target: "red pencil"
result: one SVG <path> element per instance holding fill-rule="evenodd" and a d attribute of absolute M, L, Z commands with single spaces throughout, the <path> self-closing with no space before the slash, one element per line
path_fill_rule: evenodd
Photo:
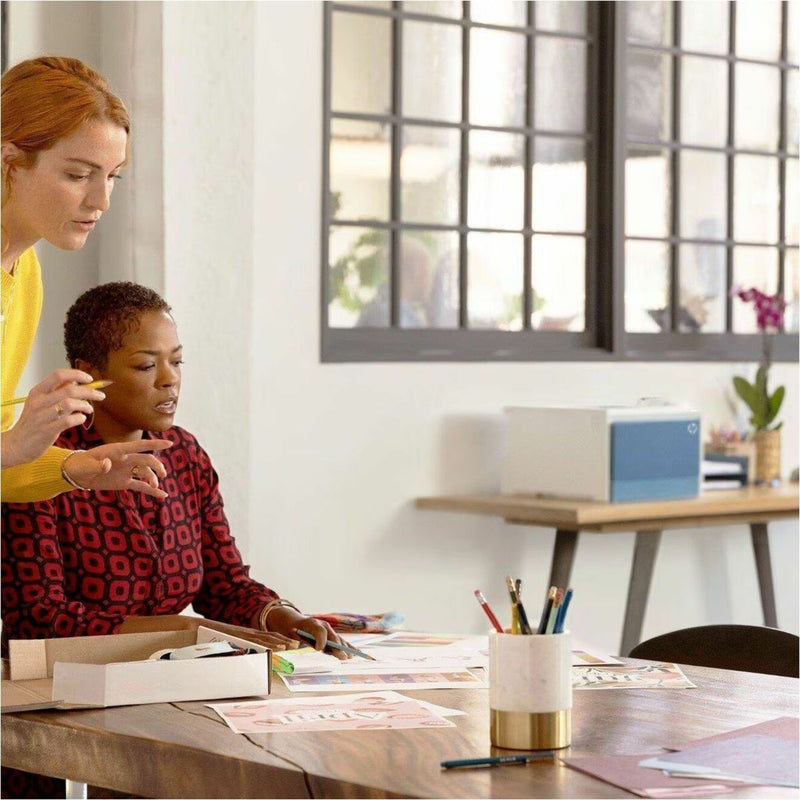
<path fill-rule="evenodd" d="M 474 592 L 475 596 L 495 629 L 499 633 L 505 632 L 487 602 L 480 589 L 476 589 Z"/>

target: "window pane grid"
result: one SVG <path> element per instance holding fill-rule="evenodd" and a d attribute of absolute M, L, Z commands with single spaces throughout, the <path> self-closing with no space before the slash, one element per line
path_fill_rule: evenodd
<path fill-rule="evenodd" d="M 586 48 L 593 36 L 535 28 L 533 4 L 526 4 L 527 24 L 515 26 L 480 23 L 469 19 L 469 7 L 465 5 L 463 18 L 403 10 L 402 6 L 369 9 L 369 16 L 391 20 L 392 42 L 391 103 L 384 112 L 336 107 L 336 100 L 327 112 L 330 128 L 345 121 L 351 126 L 362 122 L 384 131 L 391 152 L 389 184 L 390 204 L 388 219 L 371 203 L 369 212 L 350 218 L 345 211 L 354 205 L 337 201 L 329 222 L 332 232 L 352 229 L 356 235 L 350 246 L 360 247 L 383 236 L 381 254 L 363 257 L 387 261 L 396 267 L 381 270 L 354 260 L 356 271 L 373 281 L 379 275 L 378 293 L 370 301 L 370 285 L 352 285 L 349 303 L 374 302 L 379 295 L 389 308 L 368 318 L 385 327 L 403 327 L 405 308 L 402 256 L 405 234 L 423 237 L 454 235 L 458 237 L 458 322 L 464 328 L 494 323 L 529 329 L 534 312 L 532 248 L 533 237 L 549 237 L 552 244 L 594 240 L 583 211 L 569 230 L 544 218 L 533 226 L 534 168 L 539 158 L 536 142 L 539 135 L 549 152 L 579 152 L 585 166 L 593 133 L 583 120 L 576 131 L 535 124 L 536 94 L 535 76 L 537 43 L 575 42 Z M 460 114 L 441 114 L 441 102 L 434 104 L 437 118 L 418 112 L 426 109 L 410 85 L 404 87 L 406 71 L 413 68 L 407 56 L 416 39 L 417 50 L 426 36 L 460 29 Z M 443 139 L 447 131 L 460 132 L 458 161 L 459 181 L 456 220 L 428 220 L 422 206 L 415 212 L 412 185 L 413 136 L 420 140 Z M 471 106 L 473 72 L 487 46 L 497 53 L 523 45 L 524 63 L 517 59 L 525 74 L 524 112 L 519 119 L 488 119 Z M 512 235 L 521 246 L 521 272 L 517 281 L 517 307 L 471 314 L 470 304 L 480 303 L 480 295 L 470 291 L 470 263 L 475 276 L 479 259 L 490 259 L 494 247 L 505 253 Z M 338 10 L 347 10 L 357 21 L 362 7 L 334 4 L 331 11 L 334 33 Z M 508 196 L 517 198 L 520 210 L 508 217 Z M 502 198 L 503 216 L 492 219 Z M 453 39 L 446 47 L 431 49 L 455 51 Z M 478 249 L 470 256 L 469 242 L 474 240 Z M 499 257 L 497 269 L 509 258 Z M 514 185 L 503 185 L 515 174 Z M 585 206 L 585 183 L 580 204 Z M 481 197 L 492 190 L 497 196 Z M 580 269 L 585 273 L 585 254 Z"/>
<path fill-rule="evenodd" d="M 628 52 L 645 56 L 644 73 L 650 64 L 665 76 L 652 109 L 664 126 L 644 134 L 625 125 L 618 129 L 603 121 L 610 108 L 604 104 L 617 56 L 610 52 L 605 32 L 627 4 L 528 4 L 521 15 L 518 8 L 477 6 L 472 20 L 470 3 L 388 4 L 384 8 L 344 2 L 325 4 L 325 154 L 323 159 L 323 360 L 387 360 L 381 356 L 363 358 L 374 340 L 374 353 L 394 351 L 388 360 L 558 360 L 560 352 L 565 358 L 661 358 L 660 347 L 672 351 L 669 359 L 737 352 L 740 360 L 751 339 L 735 323 L 728 289 L 739 273 L 766 289 L 797 293 L 798 247 L 796 229 L 787 216 L 798 206 L 787 201 L 791 186 L 797 183 L 797 137 L 791 138 L 790 76 L 796 83 L 797 66 L 787 60 L 787 3 L 781 4 L 779 49 L 773 55 L 755 43 L 746 26 L 749 49 L 736 52 L 736 3 L 725 3 L 729 26 L 706 27 L 682 46 L 685 3 L 666 3 L 668 23 L 655 39 L 617 37 Z M 598 203 L 610 173 L 596 173 L 618 131 L 624 135 L 616 152 L 645 180 L 662 175 L 651 191 L 664 204 L 650 208 L 650 223 L 629 228 L 626 221 L 621 241 L 636 246 L 662 248 L 666 280 L 660 310 L 655 299 L 644 300 L 646 313 L 638 317 L 661 331 L 658 337 L 614 320 L 625 305 L 599 289 L 607 279 L 620 280 L 627 270 L 607 263 L 605 237 L 596 236 L 597 213 L 606 227 L 611 219 L 623 220 L 614 210 L 616 196 Z M 373 19 L 391 30 L 391 52 L 387 74 L 390 102 L 347 108 L 331 90 L 336 18 Z M 701 141 L 684 125 L 692 121 L 681 82 L 692 82 L 691 70 L 721 65 L 727 94 L 722 138 Z M 410 43 L 458 31 L 445 47 L 431 49 L 437 61 L 432 70 L 425 66 L 424 96 L 438 78 L 445 87 L 440 51 L 458 53 L 460 87 L 454 102 L 426 104 L 413 84 L 428 56 L 407 62 Z M 334 287 L 342 287 L 342 269 L 351 269 L 342 297 L 353 305 L 379 300 L 383 291 L 383 311 L 377 308 L 377 323 L 353 323 L 331 318 Z M 360 190 L 364 197 L 344 197 L 343 187 L 352 192 L 359 171 L 349 173 L 346 151 L 350 139 L 372 144 L 373 188 Z M 448 298 L 436 314 L 415 315 L 421 301 L 408 296 L 416 275 L 431 272 L 430 260 L 444 277 L 425 290 Z M 742 107 L 769 94 L 754 89 L 762 79 L 771 83 L 775 109 L 768 127 L 761 120 L 736 121 L 737 90 Z M 687 216 L 707 165 L 723 164 L 724 191 Z M 713 277 L 718 287 L 708 314 L 686 317 L 697 306 L 693 273 Z M 486 71 L 477 66 L 491 52 L 503 54 L 489 62 L 496 77 L 506 87 L 489 98 L 488 107 L 478 85 Z M 550 310 L 541 305 L 563 297 L 552 276 L 570 274 L 578 305 L 556 303 Z M 571 102 L 547 117 L 548 83 Z M 453 203 L 435 201 L 436 181 L 456 180 L 445 193 Z M 776 343 L 776 358 L 796 357 L 796 343 Z M 569 183 L 566 199 L 552 187 Z M 370 326 L 369 339 L 353 327 Z M 736 183 L 758 190 L 737 193 Z M 435 196 L 425 198 L 426 179 Z M 388 149 L 389 173 L 381 164 Z M 728 36 L 727 53 L 717 48 Z M 477 274 L 490 280 L 472 284 Z"/>
<path fill-rule="evenodd" d="M 628 330 L 633 333 L 668 329 L 675 332 L 696 330 L 684 320 L 708 319 L 702 304 L 721 294 L 724 307 L 724 330 L 732 331 L 732 304 L 728 293 L 736 278 L 734 267 L 736 253 L 773 252 L 777 274 L 766 264 L 761 282 L 766 290 L 775 277 L 783 288 L 786 210 L 787 123 L 786 4 L 782 8 L 783 19 L 781 48 L 777 61 L 741 56 L 737 53 L 735 4 L 729 4 L 728 53 L 681 48 L 683 3 L 673 3 L 669 21 L 663 7 L 633 9 L 632 14 L 644 13 L 636 22 L 638 39 L 627 38 L 628 51 L 643 71 L 637 84 L 671 95 L 669 128 L 660 127 L 661 136 L 642 135 L 640 129 L 656 132 L 653 122 L 660 106 L 650 98 L 649 117 L 631 127 L 630 111 L 626 128 L 626 205 L 633 206 L 626 215 L 626 242 L 662 242 L 669 248 L 664 254 L 669 283 L 662 301 L 668 302 L 655 319 L 656 327 L 645 317 L 626 315 L 640 326 Z M 698 131 L 690 136 L 683 123 L 685 89 L 703 85 L 709 100 L 693 99 L 688 108 L 710 110 L 709 102 L 727 93 L 727 109 L 723 109 L 719 143 L 696 140 L 705 128 L 697 128 L 699 116 L 695 113 L 684 121 Z M 737 127 L 736 104 L 738 92 L 750 92 L 745 108 L 757 99 L 767 111 L 742 115 Z M 668 208 L 646 207 L 647 191 L 635 192 L 637 183 L 655 179 L 651 194 L 668 198 Z M 715 73 L 723 93 L 709 90 L 711 73 L 683 74 L 684 68 L 699 70 L 717 64 L 726 68 Z M 654 81 L 658 69 L 663 75 L 667 57 L 672 65 L 671 81 Z M 631 250 L 628 276 L 634 280 L 636 250 Z M 715 124 L 720 115 L 718 111 L 708 114 L 704 125 Z M 709 188 L 725 186 L 725 194 L 709 195 Z M 663 166 L 655 171 L 646 168 L 647 159 Z M 658 215 L 669 229 L 658 233 Z M 775 103 L 770 114 L 768 101 L 770 89 Z M 634 96 L 634 114 L 642 108 Z M 695 307 L 695 318 L 688 313 L 687 305 Z M 739 78 L 751 82 L 739 86 Z M 656 20 L 661 13 L 660 33 Z"/>
<path fill-rule="evenodd" d="M 776 61 L 745 57 L 731 53 L 721 54 L 700 50 L 683 48 L 676 46 L 659 45 L 639 41 L 629 40 L 627 44 L 628 49 L 632 51 L 641 51 L 673 56 L 695 56 L 722 62 L 747 64 L 777 67 L 784 69 L 796 68 L 798 64 L 784 59 L 774 60 Z M 687 0 L 692 3 L 699 0 Z"/>
<path fill-rule="evenodd" d="M 340 12 L 372 15 L 382 17 L 414 21 L 446 24 L 458 27 L 464 27 L 511 32 L 523 32 L 530 36 L 538 36 L 562 39 L 571 39 L 591 42 L 594 38 L 591 32 L 581 33 L 570 31 L 539 27 L 534 24 L 529 11 L 529 22 L 525 25 L 508 25 L 486 22 L 469 18 L 465 7 L 462 17 L 445 16 L 436 14 L 405 10 L 402 1 L 397 8 L 382 8 L 365 6 L 361 4 L 335 2 L 330 4 L 332 10 Z"/>

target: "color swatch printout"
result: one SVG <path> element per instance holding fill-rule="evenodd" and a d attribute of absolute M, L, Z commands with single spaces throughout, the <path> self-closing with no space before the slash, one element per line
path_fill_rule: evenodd
<path fill-rule="evenodd" d="M 440 727 L 453 727 L 453 723 L 435 711 L 436 707 L 393 692 L 370 692 L 337 697 L 292 698 L 209 705 L 235 733 L 259 733 L 289 731 L 366 731 Z"/>
<path fill-rule="evenodd" d="M 291 692 L 336 692 L 365 691 L 381 689 L 406 690 L 415 690 L 441 688 L 486 689 L 488 685 L 467 670 L 420 670 L 400 672 L 339 674 L 333 673 L 311 674 L 281 674 L 280 678 Z"/>

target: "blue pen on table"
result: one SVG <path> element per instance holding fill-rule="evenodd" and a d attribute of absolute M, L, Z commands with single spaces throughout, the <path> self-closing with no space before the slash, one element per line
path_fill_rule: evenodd
<path fill-rule="evenodd" d="M 550 761 L 554 763 L 557 755 L 552 751 L 540 751 L 538 752 L 501 756 L 451 760 L 441 762 L 441 767 L 445 769 L 493 766 L 508 764 L 525 764 L 532 761 Z"/>
<path fill-rule="evenodd" d="M 337 649 L 372 661 L 378 661 L 374 657 L 356 648 L 349 646 L 340 644 L 336 642 L 328 641 L 325 648 Z M 299 636 L 311 642 L 316 642 L 316 638 L 311 634 L 305 631 L 297 630 L 294 632 Z"/>
<path fill-rule="evenodd" d="M 569 587 L 565 593 L 556 621 L 554 633 L 562 633 L 564 629 L 564 625 L 566 613 L 574 591 Z"/>

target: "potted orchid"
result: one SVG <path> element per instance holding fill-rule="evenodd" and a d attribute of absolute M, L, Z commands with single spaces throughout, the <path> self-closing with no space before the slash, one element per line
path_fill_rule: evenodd
<path fill-rule="evenodd" d="M 746 404 L 751 412 L 750 422 L 754 429 L 753 439 L 756 443 L 756 482 L 770 482 L 780 477 L 780 433 L 781 423 L 774 424 L 784 399 L 785 387 L 779 386 L 771 393 L 769 389 L 769 372 L 772 361 L 773 334 L 782 329 L 786 304 L 781 294 L 768 295 L 755 288 L 745 289 L 734 287 L 731 293 L 747 303 L 752 302 L 756 313 L 757 328 L 762 333 L 762 357 L 757 370 L 754 384 L 739 376 L 732 378 L 736 393 Z"/>

